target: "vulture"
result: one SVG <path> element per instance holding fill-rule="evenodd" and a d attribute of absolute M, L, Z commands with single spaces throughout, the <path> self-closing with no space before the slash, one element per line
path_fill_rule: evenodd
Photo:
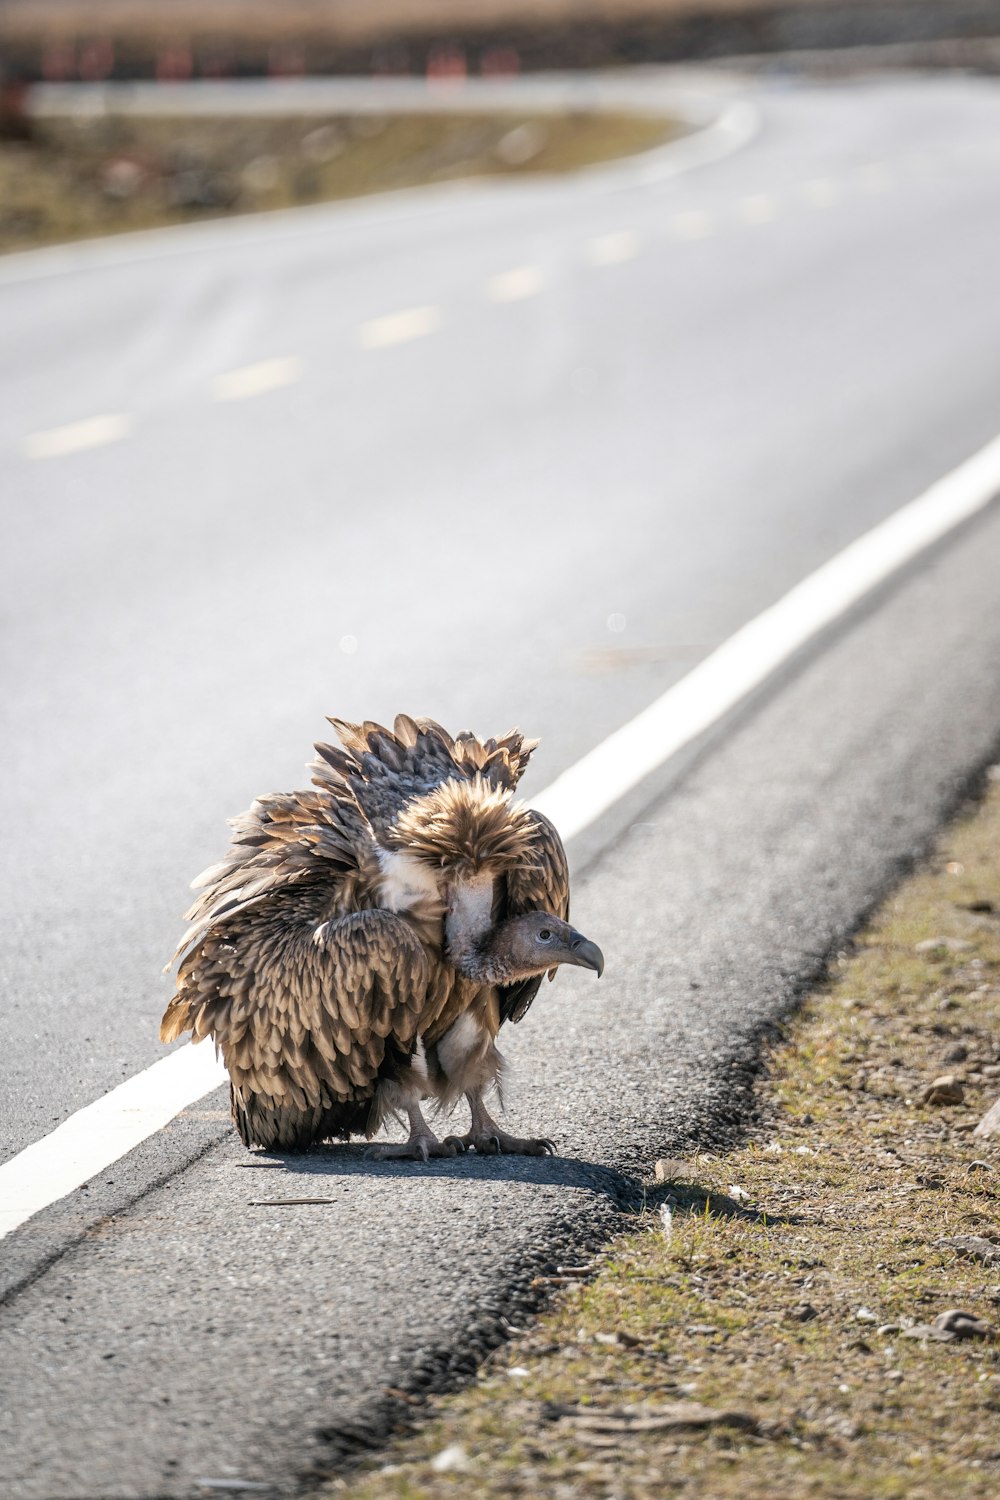
<path fill-rule="evenodd" d="M 467 1150 L 538 1155 L 555 1150 L 550 1139 L 511 1136 L 489 1115 L 486 1100 L 500 1089 L 503 1062 L 495 1041 L 503 1023 L 523 1020 L 544 978 L 566 963 L 603 973 L 603 953 L 569 923 L 569 872 L 560 836 L 549 820 L 512 797 L 535 745 L 516 730 L 483 741 L 467 731 L 454 737 L 432 720 L 399 715 L 391 731 L 369 720 L 360 725 L 330 718 L 342 745 L 317 744 L 311 790 L 261 797 L 232 823 L 229 853 L 193 883 L 199 893 L 178 950 L 177 988 L 161 1022 L 161 1041 L 212 1038 L 229 1072 L 233 1121 L 245 1146 L 293 1153 L 334 1138 L 372 1137 L 390 1114 L 409 1122 L 408 1141 L 371 1148 L 379 1157 L 425 1159 Z M 468 1133 L 439 1139 L 424 1116 L 423 1100 L 447 1114 L 464 1094 L 472 1114 Z"/>

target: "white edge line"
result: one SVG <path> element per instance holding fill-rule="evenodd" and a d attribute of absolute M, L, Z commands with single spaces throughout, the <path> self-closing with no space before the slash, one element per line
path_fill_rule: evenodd
<path fill-rule="evenodd" d="M 909 561 L 990 502 L 1000 491 L 1000 436 L 922 494 L 843 549 L 734 634 L 656 701 L 564 772 L 534 800 L 534 804 L 555 822 L 564 838 L 573 838 L 646 778 L 654 770 L 716 722 L 824 628 Z"/>
<path fill-rule="evenodd" d="M 182 1110 L 226 1081 L 227 1075 L 211 1044 L 187 1045 L 167 1055 L 68 1118 L 53 1131 L 0 1166 L 0 1239 L 44 1208 L 81 1186 L 172 1120 Z"/>
<path fill-rule="evenodd" d="M 828 625 L 935 542 L 983 508 L 1000 493 L 1000 440 L 999 436 L 919 496 L 847 546 L 738 631 L 657 700 L 568 769 L 533 799 L 533 805 L 554 820 L 566 840 L 578 835 L 678 751 L 719 720 Z M 182 1046 L 66 1120 L 59 1127 L 0 1167 L 0 1238 L 107 1167 L 227 1079 L 210 1046 Z"/>

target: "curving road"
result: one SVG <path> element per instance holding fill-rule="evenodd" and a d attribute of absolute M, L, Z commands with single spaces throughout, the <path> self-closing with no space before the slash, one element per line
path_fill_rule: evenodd
<path fill-rule="evenodd" d="M 889 78 L 822 86 L 694 81 L 759 113 L 760 131 L 739 152 L 675 176 L 664 158 L 554 182 L 451 189 L 0 262 L 0 489 L 4 497 L 4 1065 L 2 1161 L 152 1061 L 186 880 L 220 852 L 224 818 L 262 790 L 297 784 L 326 712 L 388 719 L 401 708 L 491 732 L 515 722 L 543 739 L 529 793 L 578 760 L 800 580 L 1000 432 L 1000 87 L 956 78 Z M 554 1161 L 369 1164 L 354 1147 L 289 1164 L 248 1156 L 232 1141 L 220 1091 L 2 1241 L 0 1477 L 15 1500 L 284 1493 L 385 1432 L 401 1409 L 392 1392 L 438 1385 L 465 1374 L 531 1302 L 537 1267 L 606 1236 L 657 1155 L 723 1140 L 743 1118 L 758 1039 L 933 830 L 1000 741 L 1000 514 L 993 506 L 832 629 L 753 700 L 576 842 L 576 918 L 609 958 L 603 982 L 565 974 L 510 1039 L 512 1119 L 559 1139 Z M 332 1202 L 279 1208 L 261 1200 L 309 1195 Z"/>

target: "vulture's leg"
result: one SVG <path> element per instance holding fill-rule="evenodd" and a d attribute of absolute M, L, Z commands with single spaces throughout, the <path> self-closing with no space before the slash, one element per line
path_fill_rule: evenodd
<path fill-rule="evenodd" d="M 470 1106 L 472 1118 L 470 1131 L 463 1137 L 448 1137 L 447 1141 L 457 1140 L 464 1148 L 473 1147 L 479 1154 L 518 1154 L 538 1156 L 555 1153 L 555 1144 L 547 1138 L 519 1138 L 504 1132 L 487 1111 L 483 1097 L 485 1089 L 480 1088 L 468 1091 L 466 1096 Z"/>
<path fill-rule="evenodd" d="M 406 1143 L 378 1145 L 370 1147 L 367 1154 L 375 1159 L 410 1159 L 426 1161 L 430 1157 L 453 1157 L 465 1148 L 454 1139 L 440 1141 L 434 1134 L 424 1118 L 418 1102 L 412 1098 L 400 1102 L 400 1107 L 405 1109 L 410 1128 L 410 1135 Z"/>
<path fill-rule="evenodd" d="M 521 1139 L 508 1134 L 500 1128 L 487 1111 L 483 1098 L 492 1090 L 500 1094 L 503 1060 L 493 1041 L 500 1019 L 485 1008 L 480 1014 L 469 1011 L 462 1015 L 437 1045 L 437 1060 L 455 1091 L 464 1093 L 472 1111 L 471 1128 L 464 1136 L 446 1136 L 445 1144 L 453 1144 L 459 1149 L 474 1148 L 479 1154 L 508 1154 L 542 1155 L 555 1152 L 553 1143 L 545 1138 Z M 485 998 L 488 1005 L 493 996 L 490 992 Z"/>

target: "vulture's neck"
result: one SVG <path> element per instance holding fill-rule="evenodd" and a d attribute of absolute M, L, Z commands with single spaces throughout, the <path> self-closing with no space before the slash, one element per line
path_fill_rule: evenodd
<path fill-rule="evenodd" d="M 447 952 L 450 962 L 467 977 L 485 982 L 494 982 L 492 974 L 486 971 L 490 968 L 489 946 L 493 933 L 494 882 L 492 875 L 480 875 L 456 884 L 450 892 L 445 927 Z"/>

